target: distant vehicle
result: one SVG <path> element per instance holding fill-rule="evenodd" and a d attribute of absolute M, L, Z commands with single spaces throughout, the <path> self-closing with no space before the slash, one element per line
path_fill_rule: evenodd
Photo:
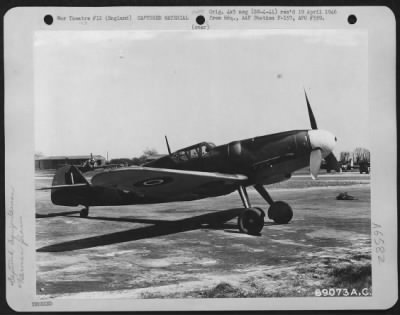
<path fill-rule="evenodd" d="M 348 171 L 355 171 L 359 170 L 360 174 L 364 173 L 369 174 L 370 172 L 370 162 L 368 161 L 361 161 L 357 163 L 352 164 L 354 163 L 351 161 L 344 163 L 339 162 L 341 165 L 341 169 L 343 172 Z"/>
<path fill-rule="evenodd" d="M 86 208 L 81 210 L 80 217 L 88 217 L 89 207 L 95 206 L 147 204 L 194 200 L 225 195 L 237 190 L 241 198 L 244 208 L 238 216 L 238 225 L 241 232 L 256 235 L 263 229 L 265 213 L 261 208 L 252 207 L 246 190 L 247 186 L 253 186 L 269 205 L 268 217 L 279 224 L 286 224 L 292 219 L 293 213 L 292 209 L 286 202 L 273 200 L 263 185 L 275 183 L 289 179 L 292 173 L 309 165 L 311 177 L 316 180 L 323 157 L 330 169 L 339 170 L 339 165 L 332 151 L 336 144 L 337 139 L 332 133 L 318 129 L 307 95 L 305 95 L 312 130 L 293 130 L 232 142 L 218 146 L 208 142 L 202 142 L 171 153 L 167 140 L 168 155 L 146 163 L 142 166 L 105 170 L 94 175 L 89 183 L 82 174 L 79 169 L 73 166 L 65 166 L 57 170 L 51 186 L 41 189 L 51 189 L 51 200 L 55 205 L 72 206 L 82 205 Z"/>
<path fill-rule="evenodd" d="M 330 163 L 323 159 L 321 165 L 321 169 L 326 169 L 327 174 L 328 173 L 331 173 L 332 171 L 341 172 L 342 170 L 342 166 L 341 162 L 338 162 L 338 164 L 333 165 L 333 163 Z"/>
<path fill-rule="evenodd" d="M 369 174 L 370 172 L 370 162 L 366 161 L 361 161 L 363 162 L 359 162 L 359 170 L 360 174 L 364 173 Z"/>
<path fill-rule="evenodd" d="M 350 163 L 349 162 L 345 163 L 342 163 L 338 162 L 342 165 L 340 166 L 342 171 L 351 171 L 353 169 L 353 165 Z"/>

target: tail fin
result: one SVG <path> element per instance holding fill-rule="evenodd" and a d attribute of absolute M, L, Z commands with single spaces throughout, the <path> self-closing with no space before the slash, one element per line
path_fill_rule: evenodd
<path fill-rule="evenodd" d="M 91 188 L 89 183 L 79 170 L 75 166 L 71 165 L 67 165 L 62 167 L 57 170 L 52 182 L 51 191 L 51 199 L 53 204 L 67 206 L 74 206 L 83 205 L 88 206 L 90 203 Z"/>
<path fill-rule="evenodd" d="M 52 183 L 53 186 L 64 185 L 85 184 L 89 185 L 88 181 L 86 179 L 80 171 L 75 166 L 71 165 L 65 165 L 57 170 Z"/>

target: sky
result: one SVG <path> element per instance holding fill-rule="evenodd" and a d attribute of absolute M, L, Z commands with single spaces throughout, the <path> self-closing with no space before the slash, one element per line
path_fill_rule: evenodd
<path fill-rule="evenodd" d="M 338 156 L 340 151 L 363 147 L 369 148 L 368 85 L 368 34 L 361 30 L 271 30 L 179 31 L 37 31 L 34 40 L 34 71 L 35 151 L 48 155 L 64 155 L 99 154 L 110 158 L 139 156 L 148 148 L 155 149 L 160 153 L 167 153 L 164 136 L 167 135 L 172 151 L 203 141 L 209 141 L 218 145 L 237 140 L 293 129 L 311 129 L 304 94 L 306 89 L 319 128 L 331 131 L 339 140 L 334 152 Z"/>

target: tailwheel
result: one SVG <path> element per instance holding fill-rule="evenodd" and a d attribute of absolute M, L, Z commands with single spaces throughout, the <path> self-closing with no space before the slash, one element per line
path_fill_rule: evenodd
<path fill-rule="evenodd" d="M 82 209 L 81 209 L 80 213 L 80 217 L 85 218 L 87 218 L 89 213 L 89 209 L 86 207 Z"/>
<path fill-rule="evenodd" d="M 276 223 L 281 224 L 285 224 L 289 223 L 293 216 L 293 211 L 289 204 L 285 202 L 281 201 L 277 201 L 272 204 L 268 210 L 268 217 Z"/>
<path fill-rule="evenodd" d="M 245 208 L 241 213 L 238 218 L 238 222 L 239 230 L 244 233 L 246 233 L 252 235 L 259 235 L 264 225 L 264 218 L 265 214 L 264 213 L 261 209 L 257 208 Z"/>

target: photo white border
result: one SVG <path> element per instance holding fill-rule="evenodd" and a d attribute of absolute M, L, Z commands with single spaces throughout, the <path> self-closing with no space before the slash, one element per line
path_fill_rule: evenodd
<path fill-rule="evenodd" d="M 201 32 L 229 29 L 262 29 L 266 28 L 299 29 L 368 29 L 369 61 L 369 109 L 371 120 L 370 138 L 372 155 L 371 196 L 371 223 L 380 225 L 384 236 L 384 263 L 378 261 L 379 251 L 372 233 L 372 281 L 373 293 L 371 297 L 306 297 L 296 298 L 184 299 L 56 299 L 43 301 L 36 295 L 35 244 L 35 214 L 34 155 L 34 128 L 33 35 L 36 30 L 82 30 L 139 29 L 192 30 L 197 14 L 206 15 L 210 7 L 108 7 L 96 8 L 18 7 L 9 10 L 4 17 L 5 126 L 5 182 L 6 224 L 6 295 L 9 306 L 18 311 L 83 311 L 212 310 L 234 310 L 363 309 L 388 309 L 398 300 L 397 249 L 397 177 L 396 100 L 396 53 L 395 18 L 393 12 L 386 7 L 319 7 L 323 9 L 336 9 L 337 13 L 324 21 L 302 22 L 277 21 L 265 23 L 255 22 L 232 23 L 221 21 L 208 21 L 209 30 L 193 30 Z M 46 14 L 56 15 L 132 15 L 132 21 L 113 23 L 55 23 L 49 27 L 42 21 Z M 135 21 L 135 15 L 150 15 L 162 14 L 188 15 L 191 19 L 185 22 L 163 21 Z M 24 277 L 23 281 L 10 282 L 9 261 L 17 257 L 24 267 L 21 273 Z M 26 244 L 10 243 L 13 233 L 22 234 Z M 354 13 L 358 19 L 355 25 L 347 24 L 347 17 Z"/>

